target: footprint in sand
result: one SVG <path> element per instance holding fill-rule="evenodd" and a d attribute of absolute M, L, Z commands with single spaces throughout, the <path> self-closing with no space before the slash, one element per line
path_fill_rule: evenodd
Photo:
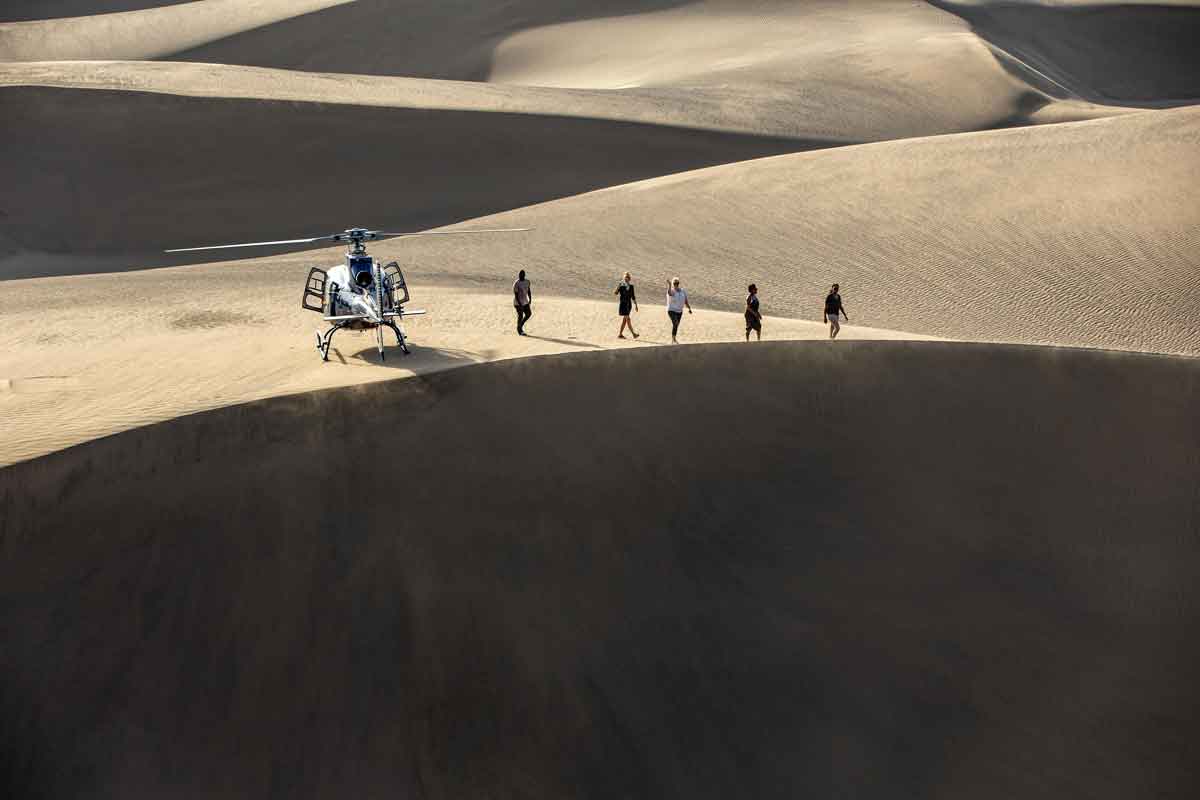
<path fill-rule="evenodd" d="M 52 393 L 79 386 L 79 379 L 69 376 L 33 376 L 10 378 L 0 378 L 0 396 Z"/>

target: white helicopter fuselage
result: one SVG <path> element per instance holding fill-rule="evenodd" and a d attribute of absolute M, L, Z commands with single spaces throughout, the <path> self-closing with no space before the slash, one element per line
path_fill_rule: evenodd
<path fill-rule="evenodd" d="M 379 294 L 376 290 L 377 265 L 371 263 L 370 270 L 371 280 L 363 285 L 356 281 L 349 265 L 344 263 L 330 267 L 327 271 L 328 316 L 335 317 L 362 315 L 363 319 L 350 321 L 345 327 L 363 329 L 377 325 L 382 321 L 384 312 L 392 309 L 385 307 L 390 305 L 391 292 L 388 279 L 384 277 L 383 295 L 385 308 L 379 307 Z"/>

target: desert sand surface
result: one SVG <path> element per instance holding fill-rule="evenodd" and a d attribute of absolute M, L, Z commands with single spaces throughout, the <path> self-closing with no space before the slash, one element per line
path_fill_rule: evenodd
<path fill-rule="evenodd" d="M 644 275 L 648 266 L 687 277 L 693 292 L 733 310 L 740 307 L 744 285 L 753 280 L 771 294 L 773 308 L 786 315 L 820 320 L 822 296 L 830 283 L 840 280 L 848 309 L 852 295 L 861 323 L 948 337 L 1200 354 L 1200 108 L 1186 108 L 1085 122 L 880 143 L 754 160 L 616 187 L 489 217 L 481 225 L 534 227 L 528 238 L 409 240 L 377 249 L 390 258 L 409 259 L 431 275 L 446 273 L 482 278 L 493 263 L 515 263 L 599 293 L 622 268 Z"/>
<path fill-rule="evenodd" d="M 241 293 L 229 292 L 229 264 L 5 283 L 4 297 L 28 311 L 6 315 L 0 357 L 0 466 L 27 459 L 104 435 L 206 409 L 281 394 L 392 379 L 476 363 L 549 353 L 670 345 L 670 326 L 665 311 L 665 289 L 641 284 L 642 299 L 632 321 L 642 338 L 619 340 L 616 303 L 543 293 L 535 280 L 534 315 L 523 338 L 516 335 L 513 306 L 502 301 L 509 285 L 466 278 L 412 287 L 414 306 L 430 313 L 405 322 L 413 354 L 401 355 L 389 331 L 384 362 L 378 359 L 374 331 L 336 333 L 328 364 L 321 361 L 314 342 L 321 316 L 301 310 L 295 270 L 303 265 L 265 264 L 238 281 Z M 744 339 L 743 314 L 716 310 L 694 300 L 695 310 L 681 325 L 681 341 L 690 344 Z M 827 328 L 819 322 L 772 316 L 764 294 L 766 340 L 827 339 Z M 844 324 L 839 339 L 924 339 L 921 335 Z M 147 306 L 147 299 L 174 294 L 182 297 Z M 62 316 L 63 325 L 47 325 L 47 318 Z"/>
<path fill-rule="evenodd" d="M 762 0 L 191 0 L 12 0 L 0 12 L 0 796 L 461 797 L 1194 797 L 1200 789 L 1196 564 L 1200 498 L 1200 7 L 1187 3 Z M 529 228 L 525 233 L 374 241 L 371 254 L 401 264 L 423 316 L 406 321 L 413 354 L 377 359 L 374 333 L 338 333 L 328 364 L 313 347 L 320 317 L 298 307 L 307 270 L 340 262 L 340 248 L 225 250 L 169 255 L 168 248 L 318 236 L 353 226 L 387 230 Z M 638 283 L 637 340 L 618 340 L 614 284 L 629 269 Z M 695 308 L 671 347 L 662 289 L 679 274 Z M 535 297 L 527 338 L 515 335 L 510 283 L 527 269 Z M 838 281 L 851 320 L 834 343 L 821 323 L 823 295 Z M 759 284 L 766 342 L 743 342 L 745 286 Z"/>
<path fill-rule="evenodd" d="M 1136 354 L 938 342 L 810 342 L 644 349 L 517 359 L 415 378 L 273 399 L 191 415 L 0 470 L 0 620 L 4 707 L 0 737 L 9 796 L 220 796 L 833 797 L 1191 797 L 1199 783 L 1196 725 L 1200 605 L 1195 573 L 1200 360 Z"/>

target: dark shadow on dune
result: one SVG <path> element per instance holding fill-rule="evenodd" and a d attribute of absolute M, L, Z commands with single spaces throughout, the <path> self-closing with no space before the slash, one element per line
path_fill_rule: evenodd
<path fill-rule="evenodd" d="M 1065 96 L 1063 89 L 1088 101 L 1111 103 L 1200 102 L 1200 7 L 1134 4 L 1126 5 L 1082 5 L 1060 6 L 1006 2 L 963 3 L 952 0 L 928 0 L 932 5 L 964 18 L 976 33 L 1000 50 L 996 59 L 1019 77 L 1055 97 Z M 1024 63 L 1051 79 L 1053 83 L 1025 68 Z"/>
<path fill-rule="evenodd" d="M 531 333 L 526 333 L 528 338 L 559 344 L 598 349 L 603 346 L 594 343 L 571 338 L 557 338 L 544 336 Z"/>
<path fill-rule="evenodd" d="M 410 354 L 405 355 L 398 347 L 394 336 L 389 331 L 385 339 L 385 357 L 383 361 L 379 360 L 374 331 L 369 331 L 358 337 L 346 332 L 336 333 L 329 354 L 330 361 L 345 364 L 359 363 L 405 370 L 417 370 L 427 373 L 478 363 L 481 359 L 479 355 L 458 349 L 427 347 L 409 339 Z M 314 358 L 319 358 L 314 342 Z"/>
<path fill-rule="evenodd" d="M 842 797 L 1192 797 L 1200 783 L 1200 642 L 1200 549 L 1200 360 L 1103 352 L 939 343 L 809 342 L 640 349 L 507 361 L 405 380 L 274 399 L 181 418 L 0 470 L 0 788 L 5 797 Z"/>
<path fill-rule="evenodd" d="M 5 0 L 0 6 L 0 22 L 29 21 L 124 12 L 188 3 L 194 0 Z"/>
<path fill-rule="evenodd" d="M 32 259 L 7 258 L 1 279 L 70 273 L 78 262 L 91 269 L 125 255 L 129 269 L 271 255 L 270 249 L 163 255 L 166 248 L 323 235 L 356 225 L 386 229 L 421 230 L 617 184 L 724 163 L 827 146 L 825 142 L 767 137 L 606 120 L 523 114 L 380 108 L 120 92 L 19 87 L 0 90 L 0 144 L 6 176 L 0 187 L 0 240 L 8 252 L 33 251 L 42 254 Z"/>
<path fill-rule="evenodd" d="M 1046 95 L 1038 91 L 1024 91 L 1014 101 L 1012 114 L 997 120 L 990 125 L 982 126 L 979 130 L 993 130 L 1027 126 L 1033 124 L 1032 115 L 1043 108 L 1051 102 Z"/>
<path fill-rule="evenodd" d="M 508 35 L 531 28 L 586 19 L 656 11 L 684 5 L 694 0 L 569 0 L 560 3 L 543 0 L 514 0 L 502 3 L 491 0 L 359 0 L 348 4 L 308 14 L 171 55 L 167 60 L 235 64 L 312 71 L 483 81 L 491 74 L 493 48 Z"/>

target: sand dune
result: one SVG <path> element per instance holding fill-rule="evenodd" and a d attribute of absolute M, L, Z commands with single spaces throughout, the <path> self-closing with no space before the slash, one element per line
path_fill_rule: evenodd
<path fill-rule="evenodd" d="M 534 226 L 539 233 L 528 240 L 414 241 L 379 246 L 378 253 L 412 259 L 427 274 L 483 278 L 496 263 L 522 263 L 536 274 L 587 293 L 601 291 L 620 270 L 684 275 L 695 293 L 716 307 L 737 308 L 742 287 L 753 279 L 770 294 L 775 312 L 819 321 L 824 290 L 835 280 L 843 283 L 848 307 L 867 325 L 957 338 L 1052 343 L 1197 354 L 1200 345 L 1200 107 L 1094 121 L 846 147 L 735 164 L 613 188 L 491 217 L 480 224 Z"/>
<path fill-rule="evenodd" d="M 297 301 L 312 256 L 292 255 L 289 259 L 4 283 L 4 324 L 0 334 L 0 467 L 89 440 L 190 413 L 277 395 L 412 376 L 474 363 L 568 351 L 659 346 L 670 340 L 661 290 L 643 282 L 641 311 L 633 316 L 642 339 L 618 341 L 615 302 L 554 296 L 564 288 L 537 277 L 535 315 L 527 337 L 516 337 L 511 302 L 504 297 L 514 275 L 498 272 L 489 279 L 434 284 L 419 269 L 409 272 L 415 304 L 430 313 L 406 323 L 414 353 L 406 358 L 392 347 L 382 365 L 377 357 L 374 334 L 341 333 L 334 337 L 330 363 L 322 363 L 314 348 L 314 330 L 322 324 L 318 316 L 301 310 Z M 743 315 L 712 310 L 699 303 L 683 325 L 684 343 L 732 341 L 743 337 Z M 781 319 L 764 300 L 766 340 L 827 338 L 827 330 L 818 322 Z M 844 326 L 842 338 L 925 338 L 856 324 Z M 319 255 L 315 263 L 337 262 L 336 252 Z M 612 297 L 610 287 L 593 297 Z"/>
<path fill-rule="evenodd" d="M 506 37 L 524 30 L 562 23 L 615 16 L 637 15 L 694 4 L 693 0 L 576 0 L 566 3 L 553 0 L 510 0 L 502 4 L 483 0 L 450 0 L 433 5 L 423 0 L 358 0 L 354 2 L 175 53 L 174 60 L 237 64 L 321 72 L 407 76 L 470 81 L 487 80 L 494 47 Z"/>
<path fill-rule="evenodd" d="M 1200 505 L 1200 107 L 1165 109 L 1197 100 L 1199 10 L 1186 4 L 866 0 L 444 0 L 13 0 L 0 9 L 0 694 L 0 796 L 458 797 L 1194 797 L 1200 785 L 1196 554 Z M 533 228 L 524 235 L 381 241 L 371 252 L 401 262 L 425 316 L 408 324 L 414 355 L 377 362 L 372 335 L 339 334 L 328 364 L 313 349 L 318 319 L 297 304 L 308 267 L 338 261 L 338 248 L 178 267 L 162 248 L 315 235 L 354 225 L 410 229 L 462 223 Z M 627 268 L 639 282 L 638 341 L 617 341 L 613 282 Z M 661 286 L 678 273 L 697 308 L 669 348 Z M 508 285 L 521 267 L 535 283 L 530 337 L 515 336 Z M 820 299 L 838 280 L 852 320 L 839 342 L 825 340 Z M 768 342 L 743 343 L 743 287 L 760 284 Z M 1190 356 L 924 340 L 930 336 L 1148 351 Z"/>
<path fill-rule="evenodd" d="M 250 33 L 222 38 L 219 49 L 171 55 L 327 70 L 311 73 L 211 65 L 76 61 L 9 64 L 0 69 L 0 110 L 11 122 L 0 134 L 4 153 L 34 153 L 14 159 L 0 197 L 0 279 L 195 262 L 194 256 L 166 261 L 150 254 L 184 242 L 211 242 L 298 236 L 350 224 L 412 228 L 445 224 L 654 176 L 815 147 L 1113 114 L 1117 111 L 1068 99 L 1057 102 L 1008 74 L 959 18 L 926 5 L 880 1 L 860 4 L 706 3 L 552 4 L 528 1 L 514 8 L 464 2 L 458 14 L 358 1 L 302 15 L 307 6 L 263 2 L 222 14 L 217 3 L 197 3 L 0 27 L 0 48 L 12 57 L 71 57 L 39 44 L 26 52 L 3 47 L 4 35 L 41 30 L 50 42 L 116 43 L 120 37 L 99 29 L 74 37 L 62 25 L 112 24 L 143 46 L 171 50 L 170 37 L 200 36 L 209 29 L 151 15 L 198 14 L 217 26 L 258 26 Z M 462 53 L 486 54 L 491 84 L 330 73 L 343 69 L 390 71 L 406 66 L 335 60 L 366 49 L 379 54 L 408 53 L 429 77 L 475 77 L 483 67 L 458 64 Z M 398 25 L 438 52 L 382 46 Z M 355 48 L 329 31 L 352 31 Z"/>
<path fill-rule="evenodd" d="M 356 224 L 417 230 L 646 177 L 815 146 L 812 142 L 549 114 L 369 107 L 353 110 L 325 104 L 195 97 L 148 93 L 11 87 L 0 93 L 0 111 L 11 123 L 0 132 L 4 152 L 27 154 L 8 163 L 10 178 L 0 190 L 0 243 L 8 253 L 31 251 L 65 256 L 120 254 L 128 267 L 161 264 L 162 249 L 227 241 L 260 241 L 264 231 L 281 232 L 279 238 L 314 235 Z M 41 272 L 83 271 L 70 258 L 45 263 Z M 20 257 L 4 265 L 2 277 L 27 276 Z"/>
<path fill-rule="evenodd" d="M 697 101 L 735 114 L 748 103 L 765 121 L 799 117 L 807 136 L 861 141 L 977 129 L 1019 116 L 1026 86 L 1005 73 L 960 20 L 927 5 L 886 1 L 857 3 L 709 2 L 583 4 L 580 8 L 607 9 L 611 14 L 570 14 L 585 19 L 566 20 L 559 3 L 529 3 L 484 9 L 476 2 L 449 27 L 439 13 L 436 30 L 423 31 L 424 16 L 387 13 L 381 3 L 356 3 L 177 54 L 176 59 L 336 72 L 406 75 L 563 87 L 637 90 L 637 97 L 675 104 Z M 372 52 L 365 56 L 329 34 L 330 26 L 372 30 L 354 37 Z"/>
<path fill-rule="evenodd" d="M 196 2 L 193 0 L 6 0 L 0 12 L 0 22 L 23 21 L 33 21 L 135 11 Z"/>
<path fill-rule="evenodd" d="M 684 348 L 519 360 L 366 387 L 289 397 L 175 420 L 0 471 L 0 582 L 7 598 L 0 606 L 0 792 L 8 796 L 329 796 L 732 797 L 1190 797 L 1200 782 L 1196 752 L 1199 597 L 1195 580 L 1200 360 L 947 343 Z"/>
<path fill-rule="evenodd" d="M 1027 0 L 1000 2 L 965 2 L 961 0 L 935 0 L 932 4 L 960 15 L 971 24 L 973 30 L 997 48 L 1004 62 L 1025 79 L 1054 95 L 1065 92 L 1100 103 L 1200 102 L 1200 7 L 1193 3 L 1081 2 L 1077 0 L 1050 2 Z"/>
<path fill-rule="evenodd" d="M 775 132 L 785 119 L 811 137 L 863 141 L 1029 123 L 1031 113 L 1050 99 L 1004 71 L 984 45 L 959 18 L 926 5 L 883 0 L 862 3 L 704 2 L 585 3 L 566 6 L 541 0 L 510 4 L 463 2 L 460 8 L 358 1 L 311 13 L 268 3 L 260 15 L 297 11 L 296 17 L 251 27 L 242 14 L 221 14 L 200 4 L 124 14 L 118 30 L 132 39 L 130 46 L 103 47 L 121 38 L 108 31 L 77 34 L 61 30 L 69 22 L 58 20 L 12 27 L 9 47 L 0 27 L 0 53 L 15 61 L 167 57 L 174 60 L 249 65 L 321 73 L 370 74 L 582 88 L 638 89 L 629 96 L 645 106 L 703 106 L 713 125 L 746 125 L 746 118 L 761 118 L 762 132 Z M 211 24 L 153 24 L 148 35 L 140 34 L 139 14 L 180 14 L 213 14 Z M 254 28 L 195 49 L 182 40 L 204 38 L 213 25 Z M 1106 111 L 1069 102 L 1058 111 L 1077 119 Z M 101 23 L 83 16 L 69 23 L 83 27 Z M 175 52 L 168 52 L 172 34 L 182 38 Z"/>
<path fill-rule="evenodd" d="M 654 286 L 680 273 L 702 307 L 734 313 L 709 317 L 691 341 L 736 338 L 742 289 L 758 281 L 771 316 L 801 318 L 771 329 L 769 336 L 819 337 L 820 298 L 831 281 L 843 282 L 853 319 L 866 336 L 928 335 L 1200 354 L 1198 111 L 1182 108 L 1091 122 L 838 148 L 674 174 L 501 213 L 480 223 L 535 227 L 535 233 L 513 239 L 385 242 L 375 252 L 401 261 L 435 315 L 416 324 L 421 357 L 380 370 L 361 358 L 370 343 L 345 344 L 353 370 L 317 363 L 307 344 L 314 321 L 294 306 L 307 266 L 337 261 L 337 250 L 185 271 L 6 284 L 4 310 L 5 462 L 175 415 L 287 392 L 366 381 L 460 364 L 610 342 L 612 307 L 603 303 L 618 272 L 631 268 L 648 291 L 648 309 L 659 306 Z M 666 105 L 637 126 L 620 120 L 634 110 L 623 93 L 291 73 L 204 65 L 97 63 L 8 67 L 14 85 L 0 94 L 18 124 L 5 128 L 6 152 L 19 153 L 3 204 L 8 276 L 155 266 L 168 261 L 130 250 L 311 234 L 350 224 L 436 225 L 637 177 L 802 146 L 801 142 L 670 125 L 687 114 Z M 542 294 L 565 297 L 545 329 L 554 342 L 507 342 L 507 282 L 518 267 L 529 268 Z M 355 151 L 345 148 L 344 103 L 377 103 L 356 110 Z M 132 91 L 93 90 L 122 83 Z"/>
<path fill-rule="evenodd" d="M 106 14 L 105 4 L 85 3 L 58 3 L 46 10 L 46 14 L 61 13 L 69 9 L 82 15 L 39 21 L 0 22 L 0 61 L 22 61 L 155 58 L 169 55 L 179 50 L 314 11 L 355 1 L 351 0 L 205 0 L 201 2 L 141 4 L 153 7 Z"/>

